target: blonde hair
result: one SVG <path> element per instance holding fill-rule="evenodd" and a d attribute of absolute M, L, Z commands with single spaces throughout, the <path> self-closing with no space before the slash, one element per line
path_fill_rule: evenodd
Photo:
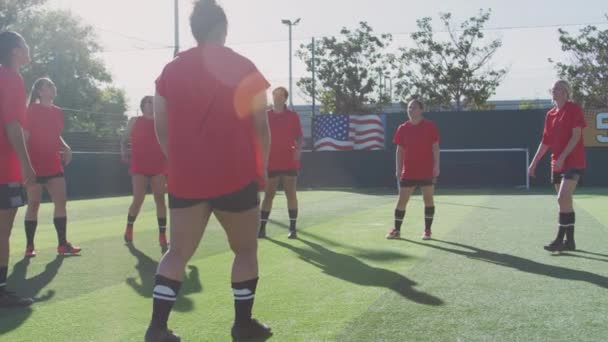
<path fill-rule="evenodd" d="M 31 105 L 40 101 L 40 90 L 41 90 L 43 86 L 48 85 L 55 87 L 55 86 L 51 79 L 46 77 L 42 77 L 44 78 L 40 78 L 35 81 L 31 91 L 30 96 L 29 105 Z"/>
<path fill-rule="evenodd" d="M 572 92 L 570 84 L 567 81 L 563 80 L 557 80 L 554 85 L 558 85 L 560 86 L 566 91 L 568 100 L 572 99 L 571 98 Z"/>

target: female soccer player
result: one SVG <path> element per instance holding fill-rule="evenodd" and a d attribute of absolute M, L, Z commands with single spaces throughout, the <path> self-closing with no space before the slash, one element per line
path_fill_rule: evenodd
<path fill-rule="evenodd" d="M 569 84 L 565 81 L 561 80 L 554 83 L 551 91 L 554 103 L 554 107 L 547 113 L 541 142 L 529 168 L 529 175 L 534 177 L 538 163 L 548 151 L 552 149 L 552 181 L 558 194 L 557 199 L 559 207 L 559 225 L 556 239 L 543 248 L 549 251 L 575 250 L 574 230 L 575 222 L 575 214 L 573 204 L 573 195 L 586 167 L 586 157 L 582 130 L 587 126 L 582 109 L 576 104 L 569 101 L 571 93 Z"/>
<path fill-rule="evenodd" d="M 273 201 L 280 181 L 282 181 L 287 200 L 290 222 L 288 238 L 297 238 L 296 225 L 298 213 L 298 206 L 296 190 L 297 176 L 300 165 L 301 144 L 303 135 L 299 117 L 297 113 L 287 109 L 286 102 L 289 95 L 287 90 L 282 86 L 273 90 L 273 109 L 268 112 L 268 120 L 272 139 L 268 167 L 268 182 L 266 186 L 264 199 L 262 203 L 261 216 L 261 223 L 258 236 L 263 239 L 266 235 L 266 226 L 272 207 Z"/>
<path fill-rule="evenodd" d="M 43 187 L 47 190 L 54 204 L 54 217 L 53 222 L 57 233 L 58 241 L 57 253 L 61 255 L 73 255 L 81 252 L 81 248 L 72 246 L 66 239 L 67 214 L 66 201 L 67 203 L 66 184 L 64 176 L 63 164 L 68 165 L 72 157 L 72 153 L 70 148 L 61 136 L 64 127 L 62 110 L 53 104 L 57 91 L 53 82 L 47 78 L 40 78 L 35 82 L 30 95 L 30 101 L 26 116 L 25 132 L 28 149 L 32 164 L 37 175 L 36 182 L 27 187 L 28 203 L 25 218 L 25 227 L 27 242 L 25 256 L 30 257 L 36 256 L 34 244 L 34 239 L 38 221 L 38 213 L 42 197 Z"/>
<path fill-rule="evenodd" d="M 167 210 L 165 201 L 166 171 L 166 161 L 156 137 L 154 125 L 153 96 L 145 96 L 139 104 L 143 115 L 130 120 L 125 133 L 121 141 L 121 154 L 124 162 L 130 162 L 130 171 L 132 178 L 133 200 L 129 209 L 126 229 L 124 236 L 125 242 L 129 243 L 133 242 L 133 231 L 134 223 L 144 201 L 149 183 L 153 193 L 156 206 L 157 219 L 159 230 L 159 243 L 164 252 L 167 247 L 166 229 L 167 223 Z M 128 153 L 128 141 L 131 141 L 131 154 Z"/>
<path fill-rule="evenodd" d="M 18 207 L 25 205 L 25 192 L 21 183 L 28 185 L 35 181 L 36 176 L 31 164 L 28 154 L 22 129 L 26 110 L 26 94 L 23 80 L 19 72 L 20 68 L 30 62 L 29 48 L 25 41 L 19 34 L 10 31 L 0 32 L 0 166 L 0 308 L 31 305 L 34 301 L 29 298 L 22 298 L 7 290 L 6 287 L 10 249 L 9 239 Z"/>
<path fill-rule="evenodd" d="M 396 154 L 396 176 L 399 180 L 399 198 L 395 211 L 395 219 L 394 228 L 387 234 L 386 239 L 400 239 L 400 230 L 405 214 L 405 210 L 411 195 L 417 187 L 421 188 L 424 202 L 425 228 L 422 238 L 426 240 L 431 238 L 431 229 L 435 213 L 434 198 L 434 184 L 440 173 L 440 138 L 438 130 L 433 122 L 423 117 L 424 106 L 422 101 L 415 99 L 408 104 L 408 112 L 409 120 L 398 127 L 393 141 L 397 145 Z"/>
<path fill-rule="evenodd" d="M 231 335 L 237 339 L 270 336 L 270 328 L 251 317 L 258 278 L 257 245 L 257 231 L 259 220 L 259 180 L 265 181 L 270 141 L 266 109 L 266 91 L 270 86 L 252 62 L 224 46 L 227 33 L 227 20 L 224 10 L 213 0 L 196 1 L 190 20 L 191 30 L 199 46 L 183 52 L 166 66 L 156 82 L 155 119 L 157 135 L 162 149 L 168 160 L 168 181 L 171 239 L 170 247 L 159 263 L 153 295 L 153 308 L 152 319 L 146 334 L 146 341 L 180 341 L 167 327 L 168 317 L 181 285 L 185 267 L 200 242 L 211 214 L 215 215 L 227 234 L 229 244 L 235 255 L 231 278 L 234 297 L 235 319 Z"/>

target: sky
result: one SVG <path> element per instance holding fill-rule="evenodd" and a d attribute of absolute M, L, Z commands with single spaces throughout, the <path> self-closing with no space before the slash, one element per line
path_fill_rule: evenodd
<path fill-rule="evenodd" d="M 548 90 L 556 77 L 555 67 L 547 60 L 567 61 L 569 57 L 562 51 L 558 39 L 558 28 L 563 27 L 574 34 L 586 24 L 597 24 L 601 28 L 608 28 L 606 0 L 565 1 L 533 0 L 428 0 L 422 1 L 390 0 L 218 0 L 227 13 L 229 24 L 227 46 L 251 59 L 273 86 L 288 86 L 289 74 L 288 28 L 280 20 L 301 18 L 301 23 L 293 28 L 293 51 L 301 44 L 310 42 L 311 38 L 336 35 L 342 27 L 354 28 L 361 21 L 367 21 L 377 33 L 393 33 L 395 46 L 412 46 L 409 33 L 416 30 L 416 20 L 430 15 L 439 28 L 438 12 L 451 12 L 456 23 L 478 13 L 480 9 L 491 9 L 492 17 L 486 26 L 488 39 L 501 38 L 503 43 L 492 62 L 495 67 L 506 67 L 510 70 L 492 100 L 507 100 L 549 98 Z M 174 40 L 173 0 L 48 0 L 48 8 L 67 10 L 95 29 L 105 51 L 99 55 L 112 74 L 115 84 L 126 91 L 129 102 L 129 115 L 137 114 L 139 98 L 154 92 L 154 81 L 166 63 L 172 59 Z M 192 7 L 192 0 L 180 0 L 180 45 L 182 50 L 196 45 L 190 33 L 188 20 Z M 294 89 L 293 96 L 294 104 L 305 104 L 310 102 L 295 85 L 295 79 L 308 75 L 303 63 L 294 57 L 293 62 Z"/>

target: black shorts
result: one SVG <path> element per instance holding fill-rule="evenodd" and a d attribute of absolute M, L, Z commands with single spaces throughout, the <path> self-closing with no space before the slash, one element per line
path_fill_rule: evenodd
<path fill-rule="evenodd" d="M 174 209 L 179 209 L 188 208 L 201 203 L 209 203 L 212 209 L 229 212 L 243 212 L 254 208 L 259 205 L 259 193 L 258 182 L 254 181 L 245 187 L 233 193 L 214 198 L 206 199 L 192 199 L 180 198 L 169 194 L 169 208 Z"/>
<path fill-rule="evenodd" d="M 14 209 L 25 205 L 26 203 L 25 189 L 21 183 L 10 183 L 6 184 L 0 184 L 0 209 Z"/>
<path fill-rule="evenodd" d="M 584 173 L 584 169 L 580 169 L 570 168 L 572 169 L 568 169 L 563 172 L 554 172 L 552 175 L 552 184 L 557 185 L 561 184 L 562 180 L 563 179 L 572 180 L 576 180 L 580 182 Z"/>
<path fill-rule="evenodd" d="M 62 178 L 64 177 L 64 173 L 59 173 L 54 175 L 48 176 L 37 176 L 36 179 L 36 183 L 39 184 L 43 185 L 48 183 L 49 180 L 56 178 Z"/>
<path fill-rule="evenodd" d="M 401 187 L 405 188 L 416 187 L 422 187 L 431 186 L 435 184 L 435 180 L 432 178 L 428 178 L 430 179 L 414 179 L 416 180 L 410 179 L 400 179 L 399 183 Z"/>
<path fill-rule="evenodd" d="M 283 176 L 289 176 L 293 177 L 298 176 L 298 170 L 296 169 L 290 169 L 292 170 L 273 171 L 268 171 L 268 178 L 273 178 Z"/>

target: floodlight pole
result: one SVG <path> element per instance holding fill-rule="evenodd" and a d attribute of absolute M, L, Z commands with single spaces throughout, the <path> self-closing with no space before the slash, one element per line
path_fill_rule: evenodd
<path fill-rule="evenodd" d="M 293 100 L 292 84 L 293 80 L 292 65 L 292 27 L 297 25 L 300 21 L 301 19 L 299 18 L 294 21 L 286 19 L 284 19 L 280 22 L 288 26 L 289 36 L 289 94 L 290 92 L 289 101 L 290 107 L 293 108 Z"/>

